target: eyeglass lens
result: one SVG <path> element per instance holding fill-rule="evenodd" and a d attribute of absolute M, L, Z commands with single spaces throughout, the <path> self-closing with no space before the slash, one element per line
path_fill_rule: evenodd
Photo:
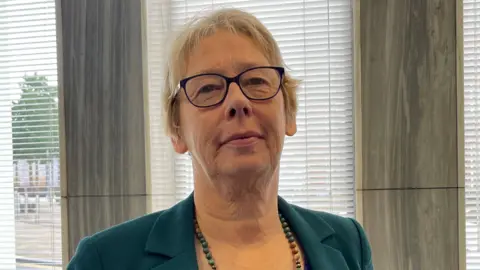
<path fill-rule="evenodd" d="M 249 70 L 241 74 L 239 78 L 240 87 L 243 93 L 250 99 L 258 100 L 271 98 L 276 94 L 280 86 L 281 80 L 280 73 L 275 69 L 266 67 L 264 68 L 258 68 Z M 185 91 L 190 101 L 197 106 L 209 106 L 217 104 L 223 100 L 227 92 L 227 82 L 225 78 L 219 75 L 209 74 L 205 74 L 193 78 L 188 81 L 185 86 Z"/>

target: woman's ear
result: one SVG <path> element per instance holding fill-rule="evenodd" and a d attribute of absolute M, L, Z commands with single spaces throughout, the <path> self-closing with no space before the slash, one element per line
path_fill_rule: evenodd
<path fill-rule="evenodd" d="M 295 115 L 291 116 L 288 116 L 286 122 L 286 126 L 285 131 L 286 129 L 286 135 L 289 136 L 293 136 L 297 131 L 296 119 Z"/>
<path fill-rule="evenodd" d="M 181 138 L 180 136 L 175 136 L 177 137 L 171 137 L 171 142 L 176 153 L 177 152 L 179 154 L 183 154 L 187 152 L 188 150 L 188 148 L 186 144 Z"/>

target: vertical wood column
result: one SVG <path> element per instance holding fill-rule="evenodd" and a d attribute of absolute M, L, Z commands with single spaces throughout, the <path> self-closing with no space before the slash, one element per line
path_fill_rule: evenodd
<path fill-rule="evenodd" d="M 459 169 L 460 157 L 458 150 L 462 136 L 457 135 L 458 116 L 457 95 L 462 95 L 463 91 L 457 87 L 457 45 L 457 6 L 455 0 L 357 0 L 359 50 L 359 87 L 357 94 L 359 128 L 357 132 L 361 151 L 357 163 L 361 170 L 357 191 L 360 209 L 359 216 L 371 242 L 376 269 L 408 270 L 425 269 L 448 270 L 461 269 L 464 259 L 464 241 L 461 234 L 464 211 L 464 180 Z"/>
<path fill-rule="evenodd" d="M 73 254 L 80 239 L 111 226 L 147 213 L 147 188 L 146 139 L 142 55 L 142 1 L 116 0 L 57 0 L 57 6 L 60 96 L 62 126 L 61 130 L 62 142 L 62 184 L 64 261 L 65 265 Z"/>

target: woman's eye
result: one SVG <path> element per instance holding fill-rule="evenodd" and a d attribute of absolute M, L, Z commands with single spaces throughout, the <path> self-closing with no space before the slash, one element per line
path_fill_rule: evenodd
<path fill-rule="evenodd" d="M 200 94 L 205 93 L 209 93 L 219 88 L 217 87 L 219 86 L 211 85 L 206 85 L 202 87 L 198 90 L 199 95 Z"/>
<path fill-rule="evenodd" d="M 259 78 L 250 78 L 247 82 L 248 85 L 256 85 L 267 84 L 267 81 L 265 79 L 261 78 L 257 77 Z"/>

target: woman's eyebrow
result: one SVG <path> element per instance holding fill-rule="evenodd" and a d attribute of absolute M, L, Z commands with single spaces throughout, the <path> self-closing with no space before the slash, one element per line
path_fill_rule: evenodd
<path fill-rule="evenodd" d="M 265 66 L 267 65 L 258 63 L 250 62 L 236 62 L 236 63 L 232 65 L 234 66 L 234 70 L 239 73 L 250 68 L 252 68 L 260 66 Z M 224 74 L 226 69 L 225 68 L 217 67 L 211 67 L 209 68 L 201 69 L 201 70 L 195 73 L 196 74 L 213 73 L 220 74 Z"/>

